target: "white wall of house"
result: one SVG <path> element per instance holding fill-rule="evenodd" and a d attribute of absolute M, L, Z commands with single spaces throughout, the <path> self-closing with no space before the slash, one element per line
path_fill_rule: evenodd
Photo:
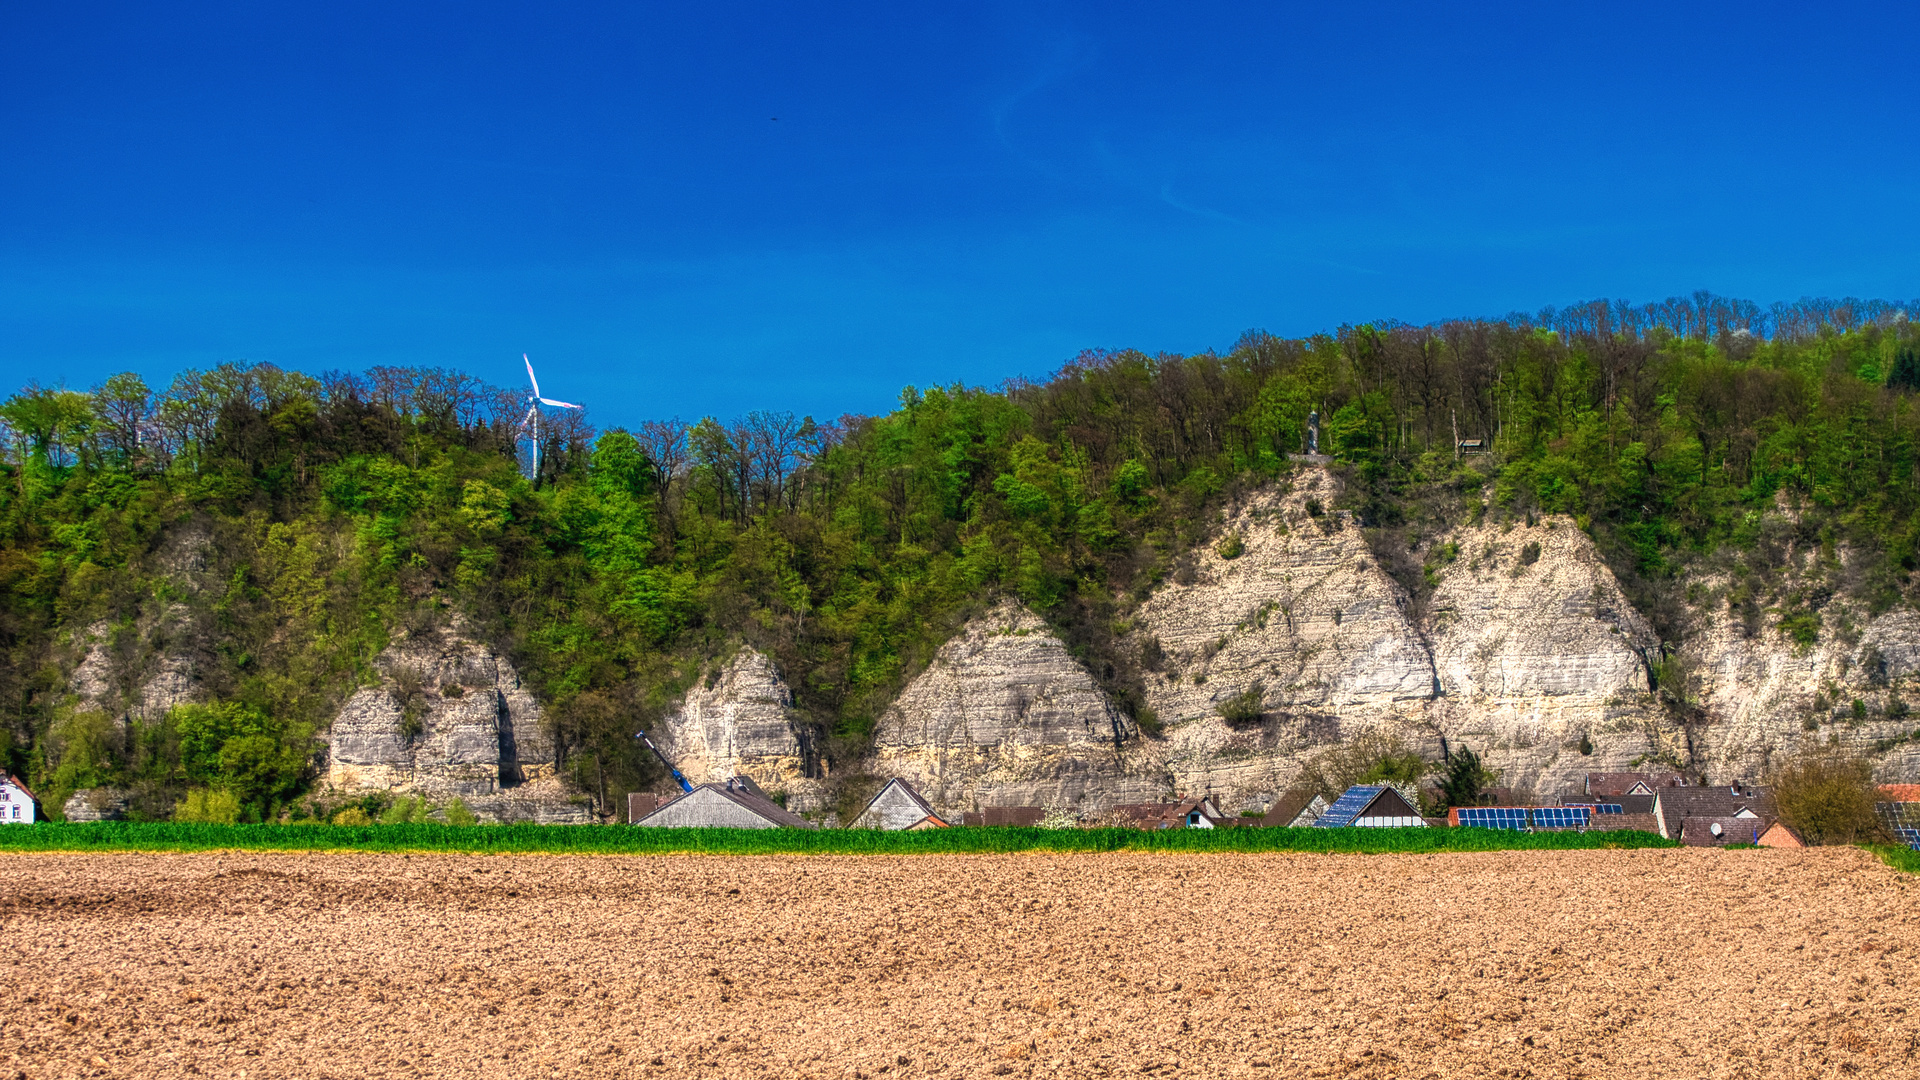
<path fill-rule="evenodd" d="M 11 824 L 31 824 L 36 820 L 35 805 L 27 793 L 9 780 L 0 780 L 0 823 Z"/>

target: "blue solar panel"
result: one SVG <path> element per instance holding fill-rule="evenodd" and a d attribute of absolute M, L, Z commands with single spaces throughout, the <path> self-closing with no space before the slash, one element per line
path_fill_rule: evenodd
<path fill-rule="evenodd" d="M 1315 827 L 1346 827 L 1385 789 L 1386 785 L 1359 785 L 1348 788 L 1315 822 Z"/>
<path fill-rule="evenodd" d="M 1910 848 L 1920 852 L 1920 828 L 1903 828 L 1895 829 L 1901 840 L 1908 844 Z"/>
<path fill-rule="evenodd" d="M 1623 814 L 1624 810 L 1622 804 L 1599 804 L 1594 809 L 1595 813 L 1606 814 Z"/>
<path fill-rule="evenodd" d="M 1531 811 L 1531 824 L 1539 828 L 1585 828 L 1589 823 L 1589 808 L 1584 806 L 1537 808 Z"/>
<path fill-rule="evenodd" d="M 1524 830 L 1527 825 L 1527 811 L 1523 808 L 1496 807 L 1492 808 L 1481 807 L 1477 808 L 1460 808 L 1457 812 L 1457 820 L 1461 826 L 1517 830 Z"/>

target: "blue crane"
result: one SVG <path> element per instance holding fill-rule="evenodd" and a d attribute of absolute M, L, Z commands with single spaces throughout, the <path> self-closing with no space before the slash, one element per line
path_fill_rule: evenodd
<path fill-rule="evenodd" d="M 644 730 L 636 733 L 635 738 L 640 739 L 647 748 L 652 751 L 655 755 L 668 770 L 681 789 L 684 794 L 693 791 L 693 786 L 653 743 Z"/>

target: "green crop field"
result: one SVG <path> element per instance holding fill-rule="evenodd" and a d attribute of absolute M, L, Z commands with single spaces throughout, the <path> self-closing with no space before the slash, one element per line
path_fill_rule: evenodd
<path fill-rule="evenodd" d="M 1290 828 L 1142 831 L 1126 829 L 954 828 L 916 833 L 846 830 L 663 829 L 597 825 L 450 826 L 429 824 L 347 826 L 315 825 L 151 823 L 44 824 L 0 829 L 0 851 L 130 851 L 275 850 L 596 854 L 938 854 L 1029 851 L 1084 852 L 1118 851 L 1231 852 L 1295 851 L 1364 853 L 1674 847 L 1675 843 L 1643 831 L 1527 833 L 1473 828 L 1336 829 Z"/>

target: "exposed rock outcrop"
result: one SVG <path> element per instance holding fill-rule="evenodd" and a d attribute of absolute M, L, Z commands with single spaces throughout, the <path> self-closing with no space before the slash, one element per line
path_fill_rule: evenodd
<path fill-rule="evenodd" d="M 479 815 L 497 820 L 586 821 L 590 809 L 570 797 L 555 773 L 554 747 L 541 722 L 541 709 L 510 664 L 488 647 L 465 636 L 457 626 L 441 633 L 410 637 L 392 645 L 379 657 L 380 683 L 353 693 L 330 726 L 327 783 L 335 792 L 388 791 L 421 795 L 435 800 L 461 798 Z"/>
<path fill-rule="evenodd" d="M 1468 745 L 1512 787 L 1551 795 L 1576 786 L 1584 772 L 1621 769 L 1656 752 L 1670 723 L 1651 698 L 1650 666 L 1659 660 L 1657 637 L 1627 600 L 1588 536 L 1567 517 L 1549 516 L 1530 526 L 1518 522 L 1463 527 L 1448 536 L 1445 549 L 1452 554 L 1429 601 L 1427 626 L 1441 691 L 1429 713 L 1433 728 L 1456 743 Z"/>
<path fill-rule="evenodd" d="M 1007 600 L 970 624 L 938 651 L 929 667 L 909 684 L 878 722 L 869 769 L 878 775 L 906 777 L 943 816 L 994 806 L 1059 806 L 1090 812 L 1164 796 L 1170 781 L 1154 752 L 1143 746 L 1133 722 L 1114 707 L 1092 678 L 1041 619 L 1019 604 Z"/>
<path fill-rule="evenodd" d="M 78 791 L 68 798 L 62 808 L 62 815 L 66 821 L 77 823 L 125 820 L 131 802 L 127 791 L 115 788 L 100 787 Z"/>
<path fill-rule="evenodd" d="M 1349 514 L 1328 509 L 1336 493 L 1330 476 L 1312 469 L 1289 489 L 1264 491 L 1245 501 L 1224 523 L 1221 545 L 1195 553 L 1193 567 L 1156 592 L 1138 611 L 1136 647 L 1165 657 L 1147 679 L 1147 701 L 1166 729 L 1165 759 L 1181 792 L 1212 791 L 1253 804 L 1271 800 L 1309 752 L 1374 729 L 1408 730 L 1435 689 L 1432 661 L 1406 611 L 1407 596 L 1377 565 Z M 1239 701 L 1236 720 L 1221 715 Z"/>
<path fill-rule="evenodd" d="M 1766 620 L 1753 627 L 1724 603 L 1704 603 L 1699 631 L 1683 646 L 1676 676 L 1687 681 L 1680 691 L 1697 705 L 1699 723 L 1685 733 L 1693 759 L 1712 777 L 1755 778 L 1775 759 L 1809 746 L 1836 744 L 1872 759 L 1881 781 L 1897 782 L 1920 778 L 1920 628 L 1920 614 L 1901 608 L 1875 617 L 1837 600 L 1827 613 L 1831 618 L 1811 644 L 1797 644 Z M 1861 623 L 1865 629 L 1846 634 L 1838 628 Z M 1707 596 L 1717 600 L 1718 589 L 1706 589 Z"/>
<path fill-rule="evenodd" d="M 693 784 L 722 781 L 735 776 L 748 776 L 767 793 L 784 794 L 785 805 L 797 811 L 815 811 L 824 805 L 820 756 L 810 731 L 794 714 L 792 692 L 770 657 L 744 646 L 725 662 L 713 666 L 698 679 L 677 708 L 663 719 L 653 737 L 661 750 Z"/>
<path fill-rule="evenodd" d="M 77 709 L 106 714 L 123 733 L 129 720 L 156 722 L 175 706 L 203 701 L 207 697 L 196 673 L 203 630 L 190 607 L 175 597 L 204 597 L 213 585 L 209 572 L 211 533 L 202 523 L 190 523 L 173 529 L 152 557 L 153 568 L 167 580 L 169 590 L 142 602 L 131 619 L 118 626 L 103 620 L 89 625 L 74 641 L 79 657 L 68 682 Z"/>

